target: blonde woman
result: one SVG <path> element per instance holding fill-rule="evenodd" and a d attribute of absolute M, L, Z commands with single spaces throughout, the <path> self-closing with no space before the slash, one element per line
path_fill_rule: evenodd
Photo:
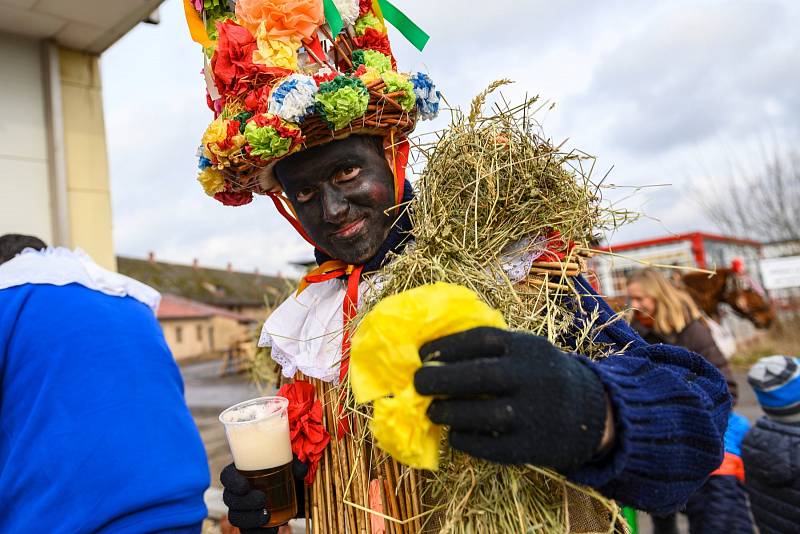
<path fill-rule="evenodd" d="M 661 343 L 683 347 L 704 357 L 722 373 L 728 384 L 729 390 L 735 402 L 737 398 L 737 386 L 730 369 L 728 362 L 715 343 L 710 330 L 702 318 L 702 313 L 689 295 L 671 284 L 658 270 L 648 268 L 634 272 L 627 281 L 628 302 L 634 311 L 631 325 L 641 336 L 644 340 L 652 344 Z"/>
<path fill-rule="evenodd" d="M 634 310 L 631 326 L 650 344 L 661 343 L 683 347 L 701 355 L 716 367 L 725 378 L 735 403 L 737 390 L 728 362 L 715 343 L 698 307 L 687 293 L 677 288 L 656 269 L 644 269 L 634 273 L 627 281 L 629 304 Z M 744 474 L 735 468 L 741 465 L 741 459 L 728 458 L 729 454 L 739 456 L 738 448 L 742 437 L 735 431 L 738 426 L 729 422 L 729 429 L 725 436 L 726 460 L 699 490 L 689 498 L 685 510 L 689 520 L 691 534 L 727 534 L 752 533 L 753 529 L 743 488 L 740 481 Z M 678 534 L 675 514 L 664 517 L 652 516 L 655 534 Z M 741 417 L 733 413 L 731 421 L 739 422 Z"/>

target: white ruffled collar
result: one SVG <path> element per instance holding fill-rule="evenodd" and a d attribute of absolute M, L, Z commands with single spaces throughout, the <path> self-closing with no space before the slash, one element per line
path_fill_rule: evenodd
<path fill-rule="evenodd" d="M 100 267 L 82 250 L 77 247 L 74 251 L 63 247 L 49 247 L 40 251 L 30 248 L 25 249 L 18 255 L 0 266 L 0 290 L 26 284 L 45 284 L 61 286 L 76 283 L 93 290 L 112 296 L 129 296 L 149 306 L 155 314 L 159 304 L 161 296 L 156 290 L 136 280 Z"/>

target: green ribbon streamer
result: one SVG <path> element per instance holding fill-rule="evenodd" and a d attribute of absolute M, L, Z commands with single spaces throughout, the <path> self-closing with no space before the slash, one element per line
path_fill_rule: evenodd
<path fill-rule="evenodd" d="M 429 39 L 429 35 L 418 26 L 388 0 L 378 0 L 379 5 L 385 19 L 389 22 L 413 45 L 420 51 L 422 51 Z M 327 18 L 327 4 L 333 0 L 325 0 L 326 9 L 325 13 Z"/>
<path fill-rule="evenodd" d="M 343 28 L 343 21 L 339 12 L 333 1 L 334 0 L 323 0 L 324 10 L 324 14 L 326 21 L 331 29 L 331 33 L 334 38 L 340 33 Z"/>

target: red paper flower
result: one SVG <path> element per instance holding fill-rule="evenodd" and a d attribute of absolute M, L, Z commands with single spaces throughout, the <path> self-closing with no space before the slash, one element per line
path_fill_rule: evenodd
<path fill-rule="evenodd" d="M 252 61 L 253 51 L 257 49 L 257 43 L 252 34 L 245 28 L 228 19 L 217 23 L 218 33 L 217 47 L 211 62 L 215 84 L 222 95 L 239 95 L 252 88 L 268 85 L 271 80 L 290 75 L 292 71 L 286 69 L 257 64 Z"/>
<path fill-rule="evenodd" d="M 245 97 L 244 102 L 245 108 L 252 113 L 262 113 L 267 111 L 268 105 L 268 100 L 271 87 L 268 85 L 264 85 L 248 92 Z"/>
<path fill-rule="evenodd" d="M 341 74 L 341 73 L 334 71 L 330 69 L 322 69 L 312 76 L 318 87 L 322 83 L 327 82 L 332 80 Z"/>
<path fill-rule="evenodd" d="M 314 386 L 308 382 L 302 381 L 296 381 L 281 387 L 277 394 L 289 399 L 288 412 L 292 450 L 299 460 L 307 464 L 308 468 L 308 473 L 305 479 L 306 484 L 312 483 L 320 459 L 330 440 L 330 436 L 323 425 L 322 418 L 322 407 L 320 401 L 315 399 L 315 393 Z"/>
<path fill-rule="evenodd" d="M 251 191 L 239 191 L 235 192 L 227 191 L 215 193 L 214 198 L 226 206 L 239 206 L 249 204 L 253 199 L 253 195 Z"/>
<path fill-rule="evenodd" d="M 392 58 L 392 54 L 389 40 L 387 35 L 373 28 L 368 27 L 363 35 L 355 37 L 353 40 L 357 48 L 373 50 L 380 52 Z"/>

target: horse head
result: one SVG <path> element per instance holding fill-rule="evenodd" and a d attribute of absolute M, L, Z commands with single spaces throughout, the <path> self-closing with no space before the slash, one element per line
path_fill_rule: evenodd
<path fill-rule="evenodd" d="M 719 317 L 718 305 L 722 303 L 729 305 L 736 314 L 750 321 L 758 328 L 768 328 L 772 323 L 775 317 L 775 313 L 766 297 L 757 285 L 748 277 L 729 268 L 716 269 L 716 274 L 711 276 L 701 273 L 689 273 L 683 276 L 682 280 L 688 292 L 705 313 L 715 319 Z"/>
<path fill-rule="evenodd" d="M 762 289 L 749 277 L 732 269 L 720 269 L 726 273 L 725 290 L 722 296 L 722 301 L 729 305 L 739 315 L 749 320 L 758 328 L 766 329 L 770 327 L 775 318 L 775 313 Z"/>

